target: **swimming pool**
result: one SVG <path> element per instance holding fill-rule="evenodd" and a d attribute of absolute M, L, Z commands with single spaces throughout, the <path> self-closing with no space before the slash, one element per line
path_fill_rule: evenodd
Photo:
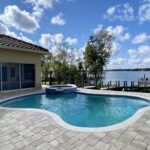
<path fill-rule="evenodd" d="M 0 106 L 4 107 L 17 108 L 34 108 L 43 109 L 54 113 L 58 115 L 66 122 L 72 125 L 79 127 L 90 127 L 88 128 L 97 127 L 103 127 L 113 125 L 121 122 L 129 118 L 137 112 L 138 110 L 147 106 L 150 106 L 150 102 L 147 100 L 140 98 L 131 97 L 127 96 L 122 96 L 100 95 L 95 95 L 85 94 L 74 93 L 70 94 L 58 94 L 60 95 L 52 94 L 38 94 L 27 96 L 22 97 L 1 103 Z"/>

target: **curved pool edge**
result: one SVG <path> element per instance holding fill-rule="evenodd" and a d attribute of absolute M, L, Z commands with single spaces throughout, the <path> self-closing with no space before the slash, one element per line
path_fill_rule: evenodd
<path fill-rule="evenodd" d="M 73 131 L 84 132 L 104 132 L 118 130 L 122 128 L 126 128 L 127 127 L 138 120 L 139 119 L 143 116 L 146 111 L 150 110 L 150 106 L 148 106 L 143 108 L 142 108 L 137 111 L 136 113 L 126 120 L 117 124 L 112 125 L 104 127 L 89 128 L 87 127 L 80 127 L 74 126 L 66 122 L 58 115 L 54 113 L 47 111 L 48 110 L 26 108 L 16 108 L 0 107 L 0 110 L 5 110 L 28 111 L 38 112 L 43 113 L 49 116 L 59 125 L 65 128 Z M 96 91 L 96 93 L 93 93 L 93 89 L 91 92 L 84 91 L 80 89 L 77 93 L 102 95 L 108 95 L 127 96 L 141 98 L 148 100 L 150 100 L 150 98 L 146 96 L 140 95 L 134 95 L 138 93 L 115 92 L 102 93 L 102 91 Z M 2 100 L 0 103 L 2 103 L 6 101 L 12 100 L 13 99 L 36 94 L 46 94 L 43 92 L 35 92 L 37 93 L 24 94 L 17 96 L 10 97 Z"/>

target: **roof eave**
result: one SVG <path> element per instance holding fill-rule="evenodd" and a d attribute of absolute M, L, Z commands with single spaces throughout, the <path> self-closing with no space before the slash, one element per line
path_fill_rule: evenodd
<path fill-rule="evenodd" d="M 47 52 L 45 51 L 34 50 L 21 48 L 7 46 L 0 45 L 0 49 L 4 49 L 13 50 L 27 52 L 35 53 L 42 54 L 48 54 L 49 52 L 48 50 Z"/>

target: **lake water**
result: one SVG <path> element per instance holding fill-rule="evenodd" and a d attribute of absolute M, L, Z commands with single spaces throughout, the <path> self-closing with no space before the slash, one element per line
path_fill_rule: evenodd
<path fill-rule="evenodd" d="M 107 71 L 105 75 L 105 80 L 106 82 L 111 80 L 112 81 L 133 81 L 137 82 L 139 78 L 140 78 L 144 77 L 144 73 L 146 78 L 150 78 L 150 71 Z"/>

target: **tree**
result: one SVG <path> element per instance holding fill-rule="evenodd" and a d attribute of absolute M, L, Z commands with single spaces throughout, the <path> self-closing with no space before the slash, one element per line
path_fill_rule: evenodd
<path fill-rule="evenodd" d="M 52 67 L 53 60 L 53 56 L 52 53 L 48 53 L 48 54 L 42 56 L 41 66 L 42 70 L 42 80 L 46 81 L 45 82 L 46 85 L 46 83 L 49 79 L 50 76 L 50 85 L 51 83 L 51 79 L 52 69 L 53 65 Z"/>
<path fill-rule="evenodd" d="M 84 56 L 85 62 L 85 66 L 88 70 L 88 71 L 92 76 L 93 74 L 95 86 L 97 88 L 98 86 L 98 80 L 100 84 L 99 85 L 101 87 L 102 80 L 104 68 L 108 62 L 112 52 L 112 43 L 114 38 L 109 32 L 104 29 L 101 30 L 101 31 L 91 36 L 90 37 L 85 50 Z"/>
<path fill-rule="evenodd" d="M 56 53 L 57 53 L 55 57 L 56 61 L 56 66 L 57 68 L 56 73 L 58 84 L 62 83 L 60 82 L 67 83 L 67 76 L 69 67 L 68 66 L 68 47 L 67 43 L 61 43 L 63 44 L 58 44 L 56 45 L 57 49 Z"/>

